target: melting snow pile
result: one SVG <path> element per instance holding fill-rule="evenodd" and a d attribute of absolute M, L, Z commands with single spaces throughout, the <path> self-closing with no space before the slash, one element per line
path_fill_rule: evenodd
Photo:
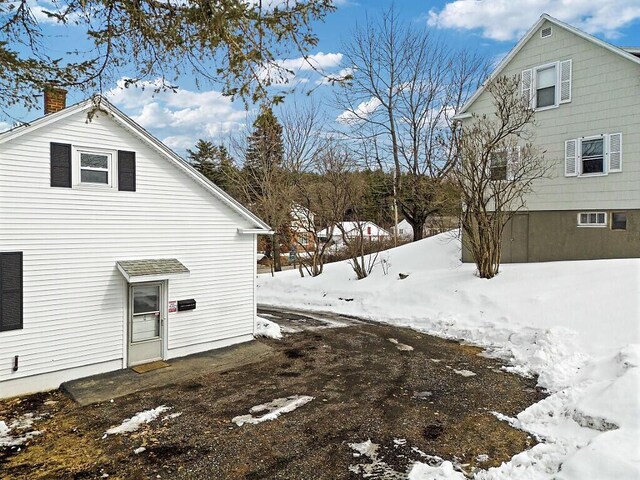
<path fill-rule="evenodd" d="M 427 457 L 438 465 L 433 466 L 425 463 L 416 462 L 409 469 L 408 473 L 399 472 L 383 460 L 379 452 L 379 445 L 368 440 L 361 443 L 350 443 L 349 445 L 356 453 L 353 454 L 355 458 L 365 457 L 368 461 L 354 465 L 350 465 L 349 470 L 354 473 L 360 475 L 364 478 L 395 479 L 424 480 L 465 480 L 464 474 L 455 470 L 453 464 L 438 457 L 429 456 L 414 448 L 413 450 L 422 456 Z M 406 440 L 402 439 L 394 439 L 395 446 L 401 446 L 406 445 Z"/>
<path fill-rule="evenodd" d="M 640 259 L 629 259 L 521 264 L 505 264 L 496 278 L 486 281 L 474 275 L 475 265 L 460 263 L 460 241 L 449 232 L 388 251 L 394 267 L 388 274 L 378 265 L 366 279 L 355 281 L 353 272 L 345 261 L 326 265 L 322 276 L 303 278 L 291 271 L 259 276 L 257 291 L 260 303 L 275 306 L 334 312 L 408 327 L 447 338 L 462 339 L 486 348 L 489 355 L 510 361 L 509 371 L 525 375 L 538 375 L 538 384 L 552 394 L 507 422 L 535 435 L 542 443 L 516 456 L 509 463 L 476 474 L 477 479 L 544 479 L 583 480 L 589 478 L 624 480 L 640 479 L 640 300 Z M 411 273 L 400 281 L 397 272 Z M 341 301 L 346 296 L 354 301 Z"/>
<path fill-rule="evenodd" d="M 274 420 L 284 413 L 288 413 L 304 405 L 314 399 L 314 397 L 301 395 L 295 395 L 289 397 L 279 398 L 267 403 L 255 406 L 250 409 L 251 414 L 233 417 L 232 422 L 239 426 L 246 424 L 257 424 L 266 421 Z M 255 418 L 252 414 L 261 413 L 259 412 L 267 412 Z"/>
<path fill-rule="evenodd" d="M 161 413 L 169 410 L 172 408 L 162 405 L 156 408 L 137 413 L 132 417 L 123 421 L 121 425 L 111 428 L 105 432 L 105 437 L 108 435 L 128 433 L 138 430 L 143 424 L 149 423 L 159 417 Z"/>
<path fill-rule="evenodd" d="M 26 413 L 20 417 L 9 422 L 0 421 L 0 447 L 12 447 L 22 445 L 30 439 L 40 434 L 42 432 L 35 430 L 29 431 L 33 425 L 34 421 L 41 419 L 41 416 L 36 416 L 32 413 Z"/>
<path fill-rule="evenodd" d="M 256 327 L 255 336 L 260 336 L 268 338 L 278 339 L 282 338 L 281 328 L 278 324 L 265 318 L 261 317 L 257 317 L 256 323 Z"/>

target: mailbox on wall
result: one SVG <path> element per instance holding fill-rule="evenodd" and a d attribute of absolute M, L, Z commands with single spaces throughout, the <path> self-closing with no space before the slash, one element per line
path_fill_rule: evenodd
<path fill-rule="evenodd" d="M 196 309 L 196 300 L 194 299 L 187 299 L 185 300 L 179 300 L 177 303 L 177 310 L 179 311 L 194 310 Z"/>

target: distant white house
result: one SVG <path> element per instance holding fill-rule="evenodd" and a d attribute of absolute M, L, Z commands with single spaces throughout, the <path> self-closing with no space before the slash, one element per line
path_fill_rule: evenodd
<path fill-rule="evenodd" d="M 255 323 L 256 234 L 269 233 L 269 227 L 103 98 L 97 110 L 92 99 L 48 114 L 29 124 L 0 134 L 0 398 L 59 387 L 60 382 L 157 360 L 173 358 L 252 340 Z"/>
<path fill-rule="evenodd" d="M 396 231 L 397 231 L 398 238 L 403 239 L 413 239 L 413 228 L 409 222 L 405 218 L 394 227 L 391 227 L 391 233 L 395 235 Z"/>
<path fill-rule="evenodd" d="M 335 226 L 328 229 L 326 228 L 317 233 L 318 239 L 323 242 L 332 241 L 336 248 L 341 248 L 345 246 L 345 242 L 344 237 L 348 240 L 358 238 L 361 234 L 364 240 L 373 242 L 385 240 L 391 238 L 391 233 L 374 223 L 369 221 L 361 222 L 340 222 L 341 227 Z"/>
<path fill-rule="evenodd" d="M 458 228 L 458 218 L 454 216 L 433 216 L 428 219 L 424 226 L 423 237 L 427 237 L 442 233 L 450 230 Z M 394 227 L 391 227 L 391 233 L 395 234 L 396 228 L 398 232 L 398 238 L 404 240 L 412 240 L 414 236 L 413 227 L 405 218 Z"/>

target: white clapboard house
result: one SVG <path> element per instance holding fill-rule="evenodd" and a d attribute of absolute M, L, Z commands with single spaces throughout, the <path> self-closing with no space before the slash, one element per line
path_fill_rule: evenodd
<path fill-rule="evenodd" d="M 0 134 L 0 398 L 57 387 L 64 381 L 162 359 L 169 359 L 252 340 L 256 315 L 254 290 L 257 234 L 268 232 L 270 227 L 188 165 L 180 157 L 104 99 L 92 99 L 67 108 L 55 109 L 65 91 L 51 90 L 45 96 L 45 116 L 31 123 Z"/>

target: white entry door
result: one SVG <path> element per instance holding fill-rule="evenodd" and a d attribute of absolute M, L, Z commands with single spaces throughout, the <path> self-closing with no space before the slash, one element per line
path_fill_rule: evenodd
<path fill-rule="evenodd" d="M 164 297 L 164 283 L 147 283 L 131 284 L 129 288 L 128 365 L 131 366 L 156 360 L 162 359 L 163 343 Z"/>

